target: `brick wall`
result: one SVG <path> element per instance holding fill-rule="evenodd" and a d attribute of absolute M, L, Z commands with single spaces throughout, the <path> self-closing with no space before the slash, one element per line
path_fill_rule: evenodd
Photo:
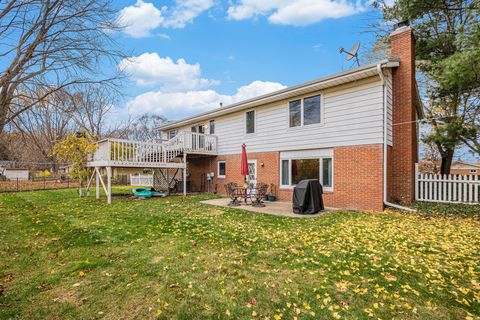
<path fill-rule="evenodd" d="M 215 160 L 215 166 L 214 170 L 215 174 L 214 183 L 218 185 L 218 190 L 224 193 L 224 185 L 229 182 L 235 182 L 241 185 L 244 178 L 240 175 L 241 169 L 241 154 L 236 154 L 234 155 L 226 155 L 218 156 Z M 278 190 L 279 180 L 279 152 L 259 152 L 255 153 L 248 153 L 248 160 L 256 160 L 257 164 L 257 182 L 263 182 L 269 184 L 273 183 L 277 187 L 276 190 L 277 196 L 279 196 Z M 218 178 L 217 166 L 217 162 L 222 160 L 226 161 L 226 178 Z"/>
<path fill-rule="evenodd" d="M 393 147 L 391 151 L 391 156 L 388 160 L 391 171 L 391 179 L 388 183 L 391 191 L 389 195 L 389 200 L 404 203 L 411 203 L 414 199 L 414 182 L 415 164 L 417 161 L 417 146 L 416 117 L 415 101 L 416 97 L 415 76 L 415 58 L 414 45 L 415 47 L 413 32 L 410 27 L 403 27 L 394 31 L 390 37 L 391 53 L 392 57 L 400 59 L 400 67 L 393 69 Z"/>
<path fill-rule="evenodd" d="M 478 171 L 472 173 L 471 174 L 470 169 L 451 169 L 450 172 L 450 174 L 455 175 L 480 175 L 480 169 L 473 169 Z"/>
<path fill-rule="evenodd" d="M 205 176 L 208 172 L 216 172 L 216 162 L 213 157 L 187 156 L 187 163 L 189 176 L 188 179 L 190 188 L 188 192 L 208 192 L 208 182 Z M 215 192 L 214 185 L 212 182 L 210 185 L 210 192 Z"/>
<path fill-rule="evenodd" d="M 325 192 L 323 197 L 326 206 L 337 208 L 383 211 L 383 179 L 382 144 L 334 148 L 334 192 Z M 240 174 L 240 168 L 241 154 L 219 156 L 214 158 L 205 158 L 189 159 L 190 184 L 193 188 L 200 185 L 201 174 L 210 171 L 215 172 L 215 177 L 212 182 L 212 187 L 215 191 L 215 184 L 219 193 L 224 193 L 224 184 L 230 182 L 243 183 L 243 178 Z M 279 189 L 280 177 L 280 152 L 266 152 L 264 153 L 248 153 L 248 158 L 257 160 L 257 182 L 272 183 L 276 186 L 276 194 L 279 200 L 291 201 L 292 197 L 292 189 Z M 226 178 L 218 179 L 217 164 L 219 160 L 226 160 Z M 260 166 L 263 161 L 264 166 Z"/>

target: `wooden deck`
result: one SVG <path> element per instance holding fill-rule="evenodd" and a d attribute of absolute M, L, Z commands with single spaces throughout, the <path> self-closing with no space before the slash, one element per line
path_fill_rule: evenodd
<path fill-rule="evenodd" d="M 87 163 L 87 167 L 128 167 L 151 168 L 185 168 L 185 164 L 181 157 L 185 154 L 217 155 L 217 137 L 213 135 L 185 132 L 181 132 L 176 136 L 168 141 L 160 142 L 149 142 L 115 139 L 107 139 L 96 142 L 97 147 L 94 153 L 90 155 Z"/>
<path fill-rule="evenodd" d="M 183 175 L 183 186 L 184 194 L 186 194 L 187 168 L 187 154 L 210 155 L 217 155 L 217 136 L 190 132 L 181 132 L 173 138 L 169 140 L 160 142 L 150 142 L 115 139 L 106 139 L 97 142 L 95 151 L 88 155 L 87 163 L 87 167 L 94 168 L 91 176 L 87 184 L 87 194 L 89 194 L 90 189 L 95 179 L 96 198 L 100 198 L 100 183 L 107 195 L 108 203 L 111 203 L 111 189 L 112 167 L 165 169 L 170 168 L 182 169 Z M 107 180 L 105 184 L 100 173 L 100 168 L 105 168 L 107 173 Z"/>

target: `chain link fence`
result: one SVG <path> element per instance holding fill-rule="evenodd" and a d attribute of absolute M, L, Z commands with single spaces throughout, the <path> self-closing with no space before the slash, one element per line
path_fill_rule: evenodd
<path fill-rule="evenodd" d="M 79 188 L 79 179 L 72 177 L 73 167 L 70 163 L 54 163 L 30 162 L 0 161 L 0 193 L 11 192 L 33 191 L 38 190 L 51 190 L 58 189 Z M 112 185 L 119 186 L 126 186 L 130 185 L 130 173 L 126 173 L 119 171 L 115 171 L 112 181 Z M 85 177 L 82 182 L 82 187 L 85 188 L 87 183 L 87 178 Z M 102 176 L 106 182 L 106 177 L 102 171 Z"/>

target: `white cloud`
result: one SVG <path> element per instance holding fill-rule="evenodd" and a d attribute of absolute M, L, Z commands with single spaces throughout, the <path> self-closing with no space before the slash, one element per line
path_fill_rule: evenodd
<path fill-rule="evenodd" d="M 174 6 L 170 8 L 164 6 L 159 9 L 152 3 L 146 2 L 142 0 L 138 0 L 134 5 L 123 8 L 120 12 L 118 20 L 120 25 L 125 27 L 123 31 L 128 35 L 135 38 L 147 37 L 151 35 L 151 31 L 159 27 L 174 28 L 184 28 L 187 24 L 192 22 L 196 17 L 213 6 L 213 0 L 176 0 Z"/>
<path fill-rule="evenodd" d="M 169 17 L 163 25 L 166 27 L 179 28 L 184 28 L 188 22 L 190 23 L 198 16 L 203 12 L 209 9 L 213 6 L 213 0 L 176 0 L 176 4 Z"/>
<path fill-rule="evenodd" d="M 228 18 L 236 20 L 243 20 L 258 16 L 268 16 L 268 20 L 272 23 L 279 24 L 299 26 L 303 26 L 315 23 L 330 18 L 339 18 L 349 16 L 363 11 L 367 8 L 362 4 L 360 0 L 353 1 L 349 0 L 258 0 L 239 0 L 236 4 L 228 8 Z"/>
<path fill-rule="evenodd" d="M 237 102 L 275 91 L 285 88 L 281 83 L 272 82 L 255 81 L 247 85 L 238 88 L 234 95 L 224 95 L 219 93 L 214 90 L 190 91 L 186 92 L 175 92 L 153 91 L 142 94 L 129 101 L 126 105 L 132 114 L 139 114 L 149 112 L 165 115 L 169 119 L 176 119 L 198 113 L 214 109 L 219 107 L 221 101 L 225 106 Z"/>
<path fill-rule="evenodd" d="M 142 55 L 122 60 L 119 65 L 120 69 L 125 71 L 139 86 L 149 86 L 158 85 L 163 92 L 184 91 L 202 89 L 218 83 L 218 81 L 206 79 L 201 77 L 201 71 L 200 64 L 188 64 L 183 58 L 179 59 L 175 62 L 169 57 L 162 58 L 155 52 L 153 53 L 143 53 Z"/>
<path fill-rule="evenodd" d="M 155 7 L 152 3 L 148 3 L 141 0 L 137 0 L 135 5 L 125 7 L 120 11 L 119 18 L 119 24 L 125 27 L 123 31 L 130 36 L 136 38 L 146 37 L 150 35 L 150 32 L 161 25 L 164 20 L 162 13 L 165 9 L 164 7 L 160 10 Z"/>
<path fill-rule="evenodd" d="M 168 34 L 160 33 L 159 32 L 158 36 L 163 39 L 167 40 L 171 40 L 171 38 Z"/>

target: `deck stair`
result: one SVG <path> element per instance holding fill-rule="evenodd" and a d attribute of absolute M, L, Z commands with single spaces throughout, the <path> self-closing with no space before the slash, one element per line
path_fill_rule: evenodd
<path fill-rule="evenodd" d="M 106 139 L 96 142 L 96 150 L 87 156 L 87 167 L 94 169 L 90 178 L 87 184 L 87 194 L 89 194 L 92 183 L 95 177 L 96 198 L 100 198 L 100 182 L 107 196 L 108 203 L 111 203 L 111 191 L 112 167 L 135 168 L 148 168 L 167 171 L 173 169 L 181 169 L 183 176 L 183 193 L 186 194 L 187 166 L 187 154 L 213 155 L 217 154 L 217 136 L 190 132 L 180 132 L 176 136 L 169 140 L 160 142 L 154 142 L 136 141 L 120 139 Z M 107 183 L 104 182 L 100 171 L 104 167 L 107 174 Z"/>

